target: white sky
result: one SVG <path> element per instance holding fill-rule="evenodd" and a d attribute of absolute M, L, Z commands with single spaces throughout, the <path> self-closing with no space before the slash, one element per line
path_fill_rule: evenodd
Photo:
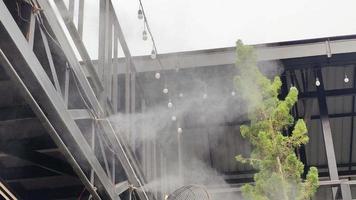
<path fill-rule="evenodd" d="M 285 41 L 352 34 L 356 34 L 356 0 L 230 0 L 142 0 L 153 33 L 156 41 L 159 53 L 184 51 L 234 46 L 236 39 L 242 39 L 245 43 L 252 44 Z M 140 55 L 149 54 L 152 48 L 150 40 L 142 41 L 143 21 L 137 19 L 138 0 L 113 0 L 129 47 L 133 55 Z M 98 0 L 86 0 L 85 15 L 86 21 L 84 38 L 92 56 L 97 50 L 97 44 L 91 39 L 98 34 L 98 14 L 94 11 L 98 10 Z"/>

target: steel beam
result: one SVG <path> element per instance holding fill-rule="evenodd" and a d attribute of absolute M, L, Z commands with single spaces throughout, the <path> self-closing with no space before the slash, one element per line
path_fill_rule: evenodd
<path fill-rule="evenodd" d="M 289 59 L 298 59 L 306 57 L 312 58 L 319 55 L 327 65 L 333 65 L 336 61 L 338 62 L 343 60 L 334 59 L 336 54 L 356 53 L 356 39 L 330 40 L 330 45 L 332 52 L 332 57 L 328 59 L 326 49 L 325 43 L 328 39 L 323 40 L 325 41 L 320 41 L 314 42 L 285 45 L 280 45 L 276 44 L 267 46 L 255 45 L 256 51 L 259 61 L 265 61 Z M 179 59 L 179 68 L 194 68 L 198 66 L 215 66 L 230 65 L 235 63 L 236 55 L 234 46 L 228 48 L 224 48 L 205 50 L 181 52 L 175 53 L 161 54 L 160 57 L 164 65 L 164 69 L 171 70 L 175 69 Z M 156 61 L 151 59 L 150 56 L 137 56 L 132 58 L 138 72 L 156 71 L 162 69 Z M 311 66 L 303 64 L 294 67 L 298 68 L 305 68 Z M 119 63 L 124 63 L 125 59 L 120 59 Z M 121 74 L 126 72 L 123 70 L 119 70 L 120 75 Z M 327 59 L 332 62 L 327 63 Z M 312 65 L 312 62 L 308 63 Z M 286 68 L 289 68 L 288 64 Z"/>
<path fill-rule="evenodd" d="M 87 179 L 86 176 L 77 162 L 61 138 L 58 133 L 52 125 L 49 120 L 40 107 L 30 92 L 25 84 L 21 79 L 14 68 L 6 57 L 2 50 L 0 48 L 0 62 L 5 69 L 6 69 L 8 74 L 10 75 L 14 82 L 15 82 L 19 85 L 18 88 L 30 105 L 40 120 L 43 124 L 45 128 L 47 128 L 49 133 L 71 165 L 72 165 L 74 170 L 82 180 L 84 184 L 87 188 L 93 195 L 95 199 L 99 200 L 101 199 Z M 3 2 L 0 2 L 0 10 L 4 11 L 5 5 L 1 4 Z M 39 64 L 34 66 L 40 66 L 38 59 L 36 64 Z M 46 83 L 50 86 L 50 82 Z M 20 53 L 15 55 L 21 55 Z M 53 93 L 55 91 L 53 87 Z M 22 68 L 25 64 L 21 66 Z M 2 17 L 0 14 L 0 18 Z"/>
<path fill-rule="evenodd" d="M 329 172 L 331 181 L 332 180 L 339 180 L 339 176 L 338 174 L 336 160 L 335 156 L 334 145 L 331 131 L 330 122 L 328 114 L 328 110 L 326 101 L 326 97 L 324 89 L 324 85 L 322 73 L 320 68 L 315 71 L 315 76 L 318 77 L 318 78 L 320 82 L 320 86 L 317 87 L 318 99 L 320 115 L 320 119 L 322 130 L 327 159 Z M 349 194 L 349 190 L 346 190 L 345 187 L 341 187 L 341 191 L 343 199 L 346 200 L 350 200 L 352 199 L 347 199 L 348 196 L 352 196 Z M 337 189 L 338 188 L 333 188 L 334 199 L 336 197 Z"/>
<path fill-rule="evenodd" d="M 43 13 L 50 25 L 65 55 L 69 62 L 70 66 L 74 73 L 78 81 L 82 91 L 88 99 L 89 103 L 99 116 L 103 116 L 104 112 L 97 101 L 98 101 L 92 88 L 84 74 L 83 70 L 80 65 L 75 53 L 65 33 L 62 28 L 61 22 L 56 18 L 61 15 L 58 10 L 55 10 L 56 5 L 52 1 L 42 0 L 37 1 L 43 10 Z M 96 91 L 101 92 L 103 88 L 100 83 L 100 79 L 94 78 L 98 76 L 91 70 L 91 78 L 93 78 L 93 81 Z M 89 60 L 83 60 L 86 62 L 90 62 L 90 57 Z M 83 51 L 79 51 L 80 54 Z M 83 59 L 87 59 L 84 56 Z"/>
<path fill-rule="evenodd" d="M 68 15 L 66 11 L 66 7 L 63 1 L 64 0 L 56 0 L 55 2 L 58 7 L 58 10 L 55 10 L 55 8 L 50 6 L 46 6 L 46 9 L 50 10 L 50 12 L 53 12 L 58 11 L 64 20 L 65 25 L 68 30 L 69 33 L 83 61 L 82 63 L 84 63 L 86 68 L 86 72 L 87 70 L 91 79 L 92 78 L 95 85 L 96 92 L 100 94 L 101 91 L 102 93 L 103 88 L 102 84 L 95 68 L 88 53 L 82 40 L 81 41 L 81 36 L 79 32 L 77 30 L 72 20 L 67 18 Z"/>
<path fill-rule="evenodd" d="M 356 94 L 356 88 L 347 88 L 343 89 L 339 89 L 329 90 L 324 91 L 326 97 L 332 96 L 330 97 L 337 96 L 355 96 Z M 299 99 L 316 98 L 318 97 L 318 92 L 316 91 L 313 91 L 309 92 L 303 92 L 299 94 Z"/>
<path fill-rule="evenodd" d="M 93 92 L 88 82 L 85 77 L 83 72 L 78 65 L 75 55 L 69 44 L 65 35 L 64 34 L 59 21 L 56 18 L 55 12 L 56 13 L 60 14 L 52 8 L 56 6 L 49 2 L 45 0 L 39 0 L 40 5 L 44 9 L 44 13 L 51 26 L 52 30 L 57 34 L 56 36 L 60 43 L 65 53 L 68 51 L 66 55 L 70 62 L 71 66 L 73 69 L 83 90 L 82 90 L 93 108 L 94 112 L 96 113 L 98 118 L 105 117 L 105 112 L 100 105 Z M 120 161 L 124 168 L 127 175 L 128 175 L 130 182 L 138 186 L 143 186 L 142 181 L 143 177 L 140 173 L 136 163 L 136 161 L 130 152 L 130 149 L 118 138 L 109 121 L 109 127 L 105 120 L 100 120 L 97 122 L 103 126 L 104 132 L 108 138 L 113 147 L 116 148 L 116 155 Z M 88 147 L 88 151 L 90 151 L 90 147 Z"/>
<path fill-rule="evenodd" d="M 122 182 L 121 182 L 115 185 L 115 189 L 117 194 L 120 194 L 129 189 L 130 186 L 128 181 L 124 181 Z"/>
<path fill-rule="evenodd" d="M 74 120 L 89 119 L 93 118 L 92 117 L 90 111 L 86 109 L 71 109 L 69 110 L 70 114 Z"/>
<path fill-rule="evenodd" d="M 354 113 L 348 112 L 350 113 L 343 113 L 329 114 L 329 118 L 338 118 L 349 117 L 356 116 L 356 112 Z M 320 115 L 312 115 L 311 118 L 312 120 L 319 119 L 320 119 Z"/>
<path fill-rule="evenodd" d="M 61 90 L 57 74 L 56 68 L 55 68 L 53 59 L 49 44 L 47 38 L 47 37 L 44 32 L 42 28 L 40 28 L 41 37 L 44 45 L 46 54 L 52 76 L 52 79 L 57 90 L 61 95 Z"/>
<path fill-rule="evenodd" d="M 351 126 L 350 139 L 349 143 L 350 141 L 349 149 L 350 147 L 349 154 L 349 164 L 350 162 L 349 170 L 351 170 L 352 166 L 351 166 L 353 154 L 353 150 L 354 134 L 354 116 L 351 116 Z M 356 66 L 354 66 L 353 71 L 353 88 L 356 88 Z M 352 113 L 356 112 L 355 111 L 355 96 L 353 96 L 352 99 Z"/>
<path fill-rule="evenodd" d="M 79 0 L 78 16 L 78 33 L 81 39 L 82 37 L 83 39 L 83 26 L 84 22 L 83 24 L 84 20 L 84 0 Z"/>
<path fill-rule="evenodd" d="M 0 21 L 2 25 L 0 28 L 3 30 L 3 40 L 0 44 L 1 49 L 5 47 L 12 50 L 5 55 L 1 50 L 1 63 L 21 91 L 25 96 L 32 108 L 48 130 L 50 134 L 74 168 L 85 184 L 88 183 L 86 178 L 70 152 L 69 152 L 66 145 L 69 145 L 78 150 L 74 153 L 77 158 L 85 159 L 88 165 L 94 169 L 99 180 L 106 192 L 113 200 L 116 196 L 113 190 L 114 186 L 108 178 L 86 141 L 80 130 L 68 112 L 61 97 L 56 91 L 37 58 L 29 46 L 4 3 L 0 0 Z M 87 184 L 87 189 L 92 192 L 96 200 L 100 198 L 90 184 Z M 42 105 L 39 107 L 37 100 Z M 45 116 L 44 112 L 50 114 Z M 6 45 L 4 45 L 3 41 L 6 41 Z M 12 62 L 17 64 L 12 66 Z M 61 133 L 60 137 L 57 132 Z M 67 144 L 65 145 L 63 139 Z M 70 56 L 76 56 L 74 54 Z"/>
<path fill-rule="evenodd" d="M 114 114 L 118 112 L 118 101 L 119 97 L 118 90 L 119 85 L 118 80 L 118 73 L 119 65 L 117 61 L 118 55 L 118 47 L 119 49 L 118 42 L 118 34 L 116 29 L 114 29 L 114 35 L 113 40 L 114 44 L 113 49 L 113 55 L 114 53 L 112 64 L 113 69 L 112 78 L 112 102 L 114 110 Z"/>
<path fill-rule="evenodd" d="M 98 75 L 101 80 L 102 84 L 105 81 L 104 76 L 105 63 L 105 59 L 107 52 L 106 53 L 107 40 L 110 40 L 107 36 L 107 30 L 108 24 L 107 24 L 110 13 L 109 8 L 109 0 L 99 0 L 99 38 L 98 43 L 99 41 L 98 50 L 98 58 L 99 64 L 97 67 L 97 71 Z M 104 90 L 106 89 L 104 85 Z"/>

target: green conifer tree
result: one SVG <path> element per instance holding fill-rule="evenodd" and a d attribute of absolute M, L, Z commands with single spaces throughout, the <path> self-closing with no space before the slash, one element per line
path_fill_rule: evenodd
<path fill-rule="evenodd" d="M 255 184 L 247 184 L 242 187 L 242 194 L 246 200 L 308 200 L 313 196 L 317 189 L 318 185 L 318 170 L 314 167 L 310 168 L 305 181 L 301 177 L 304 170 L 304 166 L 297 156 L 294 150 L 309 141 L 305 122 L 301 119 L 295 121 L 290 112 L 293 106 L 297 102 L 298 96 L 298 89 L 292 86 L 284 100 L 280 100 L 278 97 L 282 83 L 280 77 L 276 76 L 274 80 L 270 80 L 260 72 L 257 66 L 257 59 L 253 47 L 245 45 L 239 40 L 236 47 L 237 49 L 237 56 L 236 65 L 239 71 L 239 75 L 235 79 L 235 83 L 237 90 L 247 104 L 248 114 L 250 121 L 250 125 L 241 125 L 240 130 L 242 137 L 248 139 L 252 146 L 252 150 L 250 158 L 243 158 L 241 155 L 235 156 L 238 161 L 249 164 L 258 171 L 254 176 Z M 283 135 L 283 132 L 294 125 L 292 133 L 290 136 Z"/>

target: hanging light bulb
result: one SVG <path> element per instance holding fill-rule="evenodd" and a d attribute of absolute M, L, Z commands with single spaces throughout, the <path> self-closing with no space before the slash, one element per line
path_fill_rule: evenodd
<path fill-rule="evenodd" d="M 321 83 L 320 82 L 317 76 L 316 79 L 316 83 L 315 81 L 316 86 L 320 86 Z"/>
<path fill-rule="evenodd" d="M 175 115 L 174 114 L 171 118 L 172 121 L 176 121 L 177 119 Z"/>
<path fill-rule="evenodd" d="M 172 108 L 173 106 L 172 102 L 171 101 L 170 99 L 167 105 L 169 107 L 167 108 Z"/>
<path fill-rule="evenodd" d="M 158 79 L 160 79 L 161 76 L 159 72 L 156 72 L 155 74 L 155 78 Z"/>
<path fill-rule="evenodd" d="M 179 127 L 177 130 L 177 131 L 180 135 L 182 132 L 182 128 Z"/>
<path fill-rule="evenodd" d="M 142 38 L 145 42 L 147 40 L 148 36 L 147 37 L 147 32 L 145 29 L 142 33 Z"/>
<path fill-rule="evenodd" d="M 234 92 L 233 90 L 231 93 L 232 96 L 235 96 L 236 94 L 235 90 Z"/>
<path fill-rule="evenodd" d="M 346 73 L 345 75 L 344 82 L 347 83 L 349 82 L 349 79 Z"/>
<path fill-rule="evenodd" d="M 203 94 L 203 99 L 207 99 L 207 97 L 208 97 L 206 93 Z"/>
<path fill-rule="evenodd" d="M 138 19 L 141 19 L 139 20 L 143 19 L 143 12 L 141 8 L 139 8 L 138 13 Z"/>
<path fill-rule="evenodd" d="M 164 94 L 168 94 L 168 88 L 164 88 L 163 91 Z"/>
<path fill-rule="evenodd" d="M 184 96 L 183 93 L 179 93 L 179 97 L 182 98 Z"/>
<path fill-rule="evenodd" d="M 151 54 L 151 59 L 156 59 L 157 55 L 155 49 L 152 49 Z"/>

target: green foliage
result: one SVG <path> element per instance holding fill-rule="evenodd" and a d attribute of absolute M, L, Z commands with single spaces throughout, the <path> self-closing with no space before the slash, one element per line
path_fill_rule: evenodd
<path fill-rule="evenodd" d="M 304 166 L 295 153 L 295 149 L 308 142 L 307 128 L 304 122 L 301 118 L 295 122 L 293 117 L 290 113 L 293 106 L 297 101 L 298 97 L 298 91 L 296 87 L 291 87 L 285 99 L 281 101 L 278 97 L 282 83 L 279 77 L 275 77 L 273 81 L 264 76 L 259 70 L 257 66 L 257 58 L 252 47 L 243 45 L 241 41 L 237 41 L 237 58 L 236 65 L 239 71 L 239 75 L 235 79 L 235 83 L 237 90 L 242 97 L 248 104 L 248 116 L 251 121 L 249 125 L 241 125 L 240 130 L 242 137 L 247 139 L 252 144 L 253 148 L 250 158 L 243 158 L 241 155 L 235 156 L 238 161 L 249 164 L 259 172 L 254 175 L 255 185 L 247 184 L 242 187 L 243 196 L 247 200 L 307 200 L 311 198 L 317 190 L 318 184 L 318 172 L 316 168 L 311 167 L 307 175 L 306 180 L 302 180 L 301 176 L 304 170 Z M 295 124 L 292 133 L 289 137 L 281 134 L 286 130 Z"/>

